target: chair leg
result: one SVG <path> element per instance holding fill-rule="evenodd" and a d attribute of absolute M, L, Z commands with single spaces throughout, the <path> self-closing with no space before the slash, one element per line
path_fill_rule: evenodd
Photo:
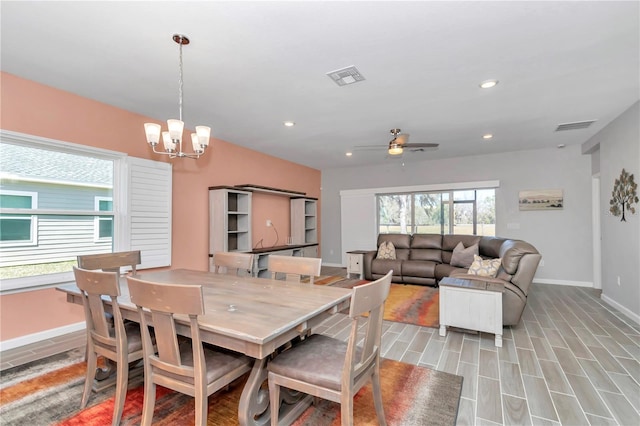
<path fill-rule="evenodd" d="M 207 422 L 208 404 L 208 397 L 206 396 L 206 392 L 198 392 L 196 389 L 195 396 L 195 426 L 206 426 Z"/>
<path fill-rule="evenodd" d="M 97 365 L 97 356 L 88 342 L 87 344 L 87 348 L 85 352 L 87 359 L 87 369 L 86 373 L 85 384 L 81 401 L 81 409 L 86 407 L 88 400 L 90 393 L 91 395 L 92 385 L 95 377 Z"/>
<path fill-rule="evenodd" d="M 344 388 L 341 398 L 341 426 L 353 426 L 353 398 L 354 396 L 347 392 L 344 392 Z"/>
<path fill-rule="evenodd" d="M 112 426 L 117 426 L 119 425 L 126 397 L 128 385 L 128 380 L 129 366 L 126 359 L 123 357 L 119 357 L 117 364 L 116 386 L 113 417 L 112 422 Z"/>
<path fill-rule="evenodd" d="M 372 383 L 374 403 L 378 420 L 379 426 L 386 426 L 386 421 L 384 413 L 383 403 L 381 389 L 379 372 L 376 368 L 372 377 Z"/>
<path fill-rule="evenodd" d="M 268 381 L 269 390 L 270 406 L 271 426 L 277 426 L 279 418 L 280 392 L 280 386 L 270 377 Z"/>
<path fill-rule="evenodd" d="M 150 374 L 147 374 L 147 370 L 145 368 L 144 387 L 143 409 L 141 425 L 144 426 L 150 426 L 152 423 L 153 414 L 154 410 L 156 393 L 156 386 Z"/>

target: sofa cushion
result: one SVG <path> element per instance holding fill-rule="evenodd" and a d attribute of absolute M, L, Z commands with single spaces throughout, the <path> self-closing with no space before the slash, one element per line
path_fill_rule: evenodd
<path fill-rule="evenodd" d="M 466 274 L 469 270 L 466 268 L 460 268 L 454 267 L 446 263 L 436 264 L 435 271 L 435 276 L 438 281 L 443 278 L 449 276 L 454 272 L 458 272 Z"/>
<path fill-rule="evenodd" d="M 484 259 L 477 255 L 474 255 L 474 260 L 471 266 L 469 267 L 468 274 L 473 275 L 495 278 L 499 269 L 501 264 L 501 258 L 493 259 Z"/>
<path fill-rule="evenodd" d="M 502 265 L 506 273 L 514 275 L 517 272 L 518 266 L 522 257 L 526 254 L 538 254 L 538 252 L 531 244 L 518 240 L 506 240 L 500 248 L 500 256 L 502 259 Z"/>
<path fill-rule="evenodd" d="M 402 262 L 402 277 L 416 277 L 435 278 L 435 270 L 436 262 L 431 261 L 415 260 L 408 260 Z"/>
<path fill-rule="evenodd" d="M 392 242 L 388 241 L 383 241 L 380 245 L 378 249 L 377 256 L 378 259 L 387 259 L 396 260 L 396 255 L 395 248 Z"/>
<path fill-rule="evenodd" d="M 459 242 L 462 242 L 465 247 L 469 247 L 475 244 L 478 244 L 481 238 L 480 236 L 468 235 L 460 235 L 449 234 L 443 235 L 442 250 L 442 259 L 443 263 L 450 263 L 453 250 Z"/>
<path fill-rule="evenodd" d="M 389 272 L 392 268 L 394 276 L 402 276 L 402 271 L 401 267 L 402 263 L 402 260 L 375 259 L 374 259 L 371 264 L 371 270 L 372 274 L 384 275 Z"/>
<path fill-rule="evenodd" d="M 411 241 L 411 249 L 435 249 L 442 250 L 442 234 L 413 234 Z"/>
<path fill-rule="evenodd" d="M 475 256 L 477 256 L 479 248 L 477 244 L 475 244 L 465 248 L 464 244 L 461 242 L 459 242 L 454 249 L 451 256 L 450 265 L 453 266 L 465 268 L 469 268 L 474 261 Z"/>
<path fill-rule="evenodd" d="M 493 237 L 485 236 L 480 239 L 479 246 L 479 255 L 484 258 L 500 258 L 500 249 L 502 245 L 506 240 L 505 238 Z"/>
<path fill-rule="evenodd" d="M 388 241 L 394 244 L 396 254 L 396 259 L 405 260 L 409 259 L 410 246 L 411 236 L 407 234 L 379 234 L 377 242 L 379 248 L 383 241 Z"/>

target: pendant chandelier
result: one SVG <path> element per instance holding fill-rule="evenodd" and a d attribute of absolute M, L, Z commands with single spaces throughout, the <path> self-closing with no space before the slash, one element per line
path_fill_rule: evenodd
<path fill-rule="evenodd" d="M 196 133 L 191 133 L 191 138 L 193 153 L 183 152 L 182 139 L 184 124 L 182 120 L 183 98 L 183 71 L 182 46 L 190 43 L 189 39 L 184 35 L 178 34 L 174 34 L 173 39 L 179 46 L 179 119 L 167 119 L 168 131 L 162 131 L 161 125 L 154 123 L 145 123 L 144 125 L 147 141 L 152 148 L 154 153 L 169 155 L 169 158 L 187 158 L 198 159 L 204 152 L 209 144 L 211 128 L 206 126 L 195 126 Z M 157 151 L 156 148 L 159 142 L 161 133 L 165 151 Z"/>

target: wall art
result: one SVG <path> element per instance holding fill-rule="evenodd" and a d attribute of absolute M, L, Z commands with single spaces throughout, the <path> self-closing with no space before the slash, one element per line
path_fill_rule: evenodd
<path fill-rule="evenodd" d="M 626 221 L 625 214 L 625 210 L 627 210 L 632 214 L 636 213 L 633 204 L 638 203 L 639 199 L 637 195 L 637 183 L 634 182 L 634 175 L 629 173 L 623 168 L 619 178 L 615 179 L 614 186 L 612 193 L 612 197 L 610 201 L 610 212 L 615 216 L 621 216 L 621 221 Z"/>
<path fill-rule="evenodd" d="M 563 189 L 546 189 L 544 190 L 524 190 L 519 192 L 519 210 L 559 210 L 563 208 Z"/>

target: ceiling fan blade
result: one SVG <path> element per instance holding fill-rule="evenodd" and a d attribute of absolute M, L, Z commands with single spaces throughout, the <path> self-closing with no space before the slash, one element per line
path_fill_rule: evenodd
<path fill-rule="evenodd" d="M 435 148 L 439 146 L 439 144 L 437 143 L 409 143 L 403 145 L 403 148 Z"/>
<path fill-rule="evenodd" d="M 408 142 L 409 136 L 409 134 L 398 134 L 395 139 L 395 141 L 397 144 L 404 145 Z"/>

